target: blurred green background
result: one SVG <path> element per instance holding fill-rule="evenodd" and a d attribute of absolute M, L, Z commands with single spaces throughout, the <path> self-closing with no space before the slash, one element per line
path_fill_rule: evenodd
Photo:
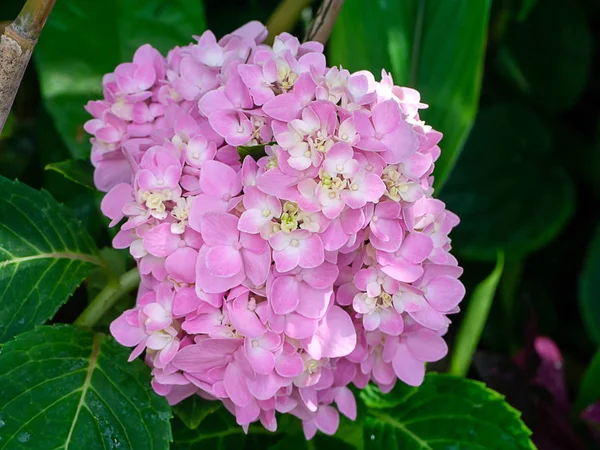
<path fill-rule="evenodd" d="M 436 167 L 436 193 L 462 220 L 452 235 L 454 252 L 465 269 L 464 281 L 469 292 L 462 309 L 468 308 L 470 291 L 492 271 L 499 250 L 506 256 L 504 270 L 470 375 L 507 395 L 508 400 L 524 413 L 525 422 L 534 430 L 534 440 L 540 449 L 576 449 L 593 447 L 592 435 L 578 416 L 583 407 L 600 400 L 600 359 L 589 365 L 600 344 L 600 98 L 598 47 L 600 43 L 600 0 L 347 0 L 327 49 L 330 64 L 341 64 L 349 70 L 391 71 L 397 84 L 418 88 L 429 107 L 421 116 L 427 123 L 443 132 L 442 156 Z M 98 211 L 99 194 L 73 184 L 58 173 L 43 170 L 48 163 L 89 156 L 88 139 L 82 127 L 87 117 L 82 105 L 101 96 L 101 76 L 132 57 L 135 47 L 148 42 L 162 51 L 190 42 L 191 36 L 210 27 L 219 37 L 250 20 L 267 21 L 279 3 L 275 0 L 68 0 L 58 0 L 27 72 L 7 126 L 0 138 L 0 175 L 46 189 L 72 209 L 102 247 L 111 246 L 106 221 Z M 554 392 L 543 392 L 535 382 L 536 368 L 515 365 L 516 353 L 531 350 L 535 336 L 549 336 L 559 347 L 565 362 L 559 373 L 564 376 L 571 410 L 556 409 Z M 80 312 L 94 283 L 90 282 L 59 312 L 59 320 L 70 321 Z M 19 0 L 0 0 L 0 23 L 15 18 L 23 2 Z M 292 32 L 301 37 L 320 2 L 314 1 L 301 13 Z M 458 316 L 450 334 L 450 343 L 461 324 Z"/>

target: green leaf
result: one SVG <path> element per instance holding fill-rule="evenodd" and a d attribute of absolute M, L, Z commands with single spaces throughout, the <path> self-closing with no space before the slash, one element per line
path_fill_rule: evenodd
<path fill-rule="evenodd" d="M 173 439 L 172 450 L 194 450 L 202 448 L 214 450 L 228 450 L 234 448 L 267 448 L 277 440 L 278 436 L 259 425 L 252 425 L 246 437 L 242 427 L 237 424 L 232 414 L 223 408 L 218 408 L 215 412 L 208 414 L 202 422 L 202 426 L 193 430 L 189 428 L 180 420 L 176 419 L 172 420 L 173 432 Z M 255 443 L 254 447 L 245 445 L 251 442 Z"/>
<path fill-rule="evenodd" d="M 78 159 L 80 160 L 70 160 L 53 163 L 46 165 L 45 170 L 50 170 L 58 172 L 66 178 L 74 182 L 91 190 L 95 191 L 93 179 L 93 173 L 94 169 L 89 160 Z"/>
<path fill-rule="evenodd" d="M 431 107 L 421 113 L 422 119 L 444 134 L 441 156 L 436 163 L 436 185 L 438 189 L 443 185 L 457 158 L 475 118 L 480 92 L 487 29 L 491 0 L 412 0 L 400 1 L 346 0 L 333 32 L 329 47 L 331 64 L 339 64 L 352 71 L 368 69 L 378 76 L 382 68 L 392 72 L 396 84 L 416 88 L 421 92 L 423 101 Z"/>
<path fill-rule="evenodd" d="M 139 360 L 127 363 L 128 350 L 116 343 L 112 338 L 68 326 L 44 326 L 20 335 L 14 340 L 3 345 L 0 357 L 0 397 L 3 403 L 0 413 L 0 450 L 53 449 L 76 450 L 81 449 L 168 450 L 171 437 L 169 422 L 170 410 L 166 400 L 154 393 L 150 387 L 149 369 Z"/>
<path fill-rule="evenodd" d="M 428 374 L 423 384 L 418 388 L 410 387 L 403 383 L 397 383 L 395 389 L 388 395 L 379 394 L 383 402 L 379 409 L 371 395 L 369 415 L 365 424 L 365 450 L 385 449 L 428 450 L 457 449 L 536 450 L 529 438 L 531 432 L 520 419 L 520 413 L 511 407 L 500 394 L 485 387 L 482 383 L 448 375 Z M 385 397 L 393 397 L 395 406 L 389 406 L 390 401 Z"/>
<path fill-rule="evenodd" d="M 578 0 L 555 0 L 535 3 L 531 1 L 524 2 L 516 22 L 507 32 L 502 52 L 508 53 L 510 57 L 503 56 L 499 61 L 501 69 L 507 69 L 506 74 L 522 90 L 533 98 L 535 102 L 552 111 L 560 111 L 568 109 L 575 103 L 585 88 L 589 77 L 593 55 L 593 39 L 585 10 Z M 505 67 L 506 61 L 513 61 L 521 77 L 515 79 L 512 75 L 516 73 L 514 68 Z"/>
<path fill-rule="evenodd" d="M 462 223 L 452 232 L 453 246 L 464 258 L 495 261 L 498 250 L 504 251 L 507 260 L 519 259 L 542 247 L 554 239 L 567 223 L 574 209 L 575 198 L 573 184 L 562 164 L 551 151 L 552 131 L 537 115 L 521 104 L 501 103 L 482 109 L 459 161 L 440 197 L 445 201 L 448 208 L 460 217 Z"/>
<path fill-rule="evenodd" d="M 355 450 L 356 447 L 340 440 L 337 436 L 339 432 L 334 436 L 329 436 L 318 433 L 312 440 L 308 441 L 302 433 L 296 434 L 287 434 L 274 445 L 269 447 L 269 450 L 351 450 Z"/>
<path fill-rule="evenodd" d="M 73 157 L 80 158 L 89 156 L 90 146 L 82 125 L 91 118 L 82 107 L 89 101 L 102 97 L 102 75 L 113 71 L 118 64 L 132 60 L 135 49 L 148 42 L 164 54 L 172 47 L 186 45 L 191 42 L 193 34 L 201 34 L 206 27 L 201 0 L 108 0 L 101 2 L 90 2 L 86 0 L 73 0 L 63 2 L 57 2 L 44 29 L 44 37 L 36 47 L 36 60 L 39 71 L 42 93 L 46 106 L 55 121 L 57 127 L 66 142 Z"/>
<path fill-rule="evenodd" d="M 600 346 L 600 226 L 599 226 L 592 241 L 589 246 L 580 281 L 579 294 L 579 302 L 581 314 L 589 336 Z"/>
<path fill-rule="evenodd" d="M 576 402 L 575 403 L 575 407 L 578 412 L 590 405 L 599 401 L 600 401 L 600 349 L 592 360 L 583 376 L 580 384 Z"/>
<path fill-rule="evenodd" d="M 252 158 L 256 160 L 266 155 L 265 150 L 265 145 L 271 145 L 275 144 L 273 141 L 273 143 L 265 144 L 250 146 L 237 146 L 237 150 L 242 162 L 246 156 L 250 156 Z"/>
<path fill-rule="evenodd" d="M 93 241 L 79 222 L 74 219 L 68 209 L 56 201 L 46 191 L 37 191 L 22 183 L 0 177 L 0 243 L 0 338 L 0 342 L 10 339 L 16 334 L 33 328 L 51 318 L 60 306 L 65 302 L 94 266 L 104 264 Z"/>
<path fill-rule="evenodd" d="M 498 255 L 496 265 L 493 271 L 489 276 L 476 286 L 466 306 L 467 309 L 454 344 L 452 351 L 449 373 L 458 376 L 466 376 L 472 361 L 473 356 L 477 347 L 482 333 L 485 326 L 498 284 L 502 275 L 504 266 L 504 255 L 500 252 Z"/>
<path fill-rule="evenodd" d="M 173 411 L 189 429 L 196 429 L 206 417 L 215 412 L 222 407 L 222 403 L 218 401 L 212 401 L 206 400 L 197 395 L 188 398 L 172 407 Z"/>

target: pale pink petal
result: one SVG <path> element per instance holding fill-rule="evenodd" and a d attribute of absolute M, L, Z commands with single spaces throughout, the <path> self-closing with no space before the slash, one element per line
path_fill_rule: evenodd
<path fill-rule="evenodd" d="M 141 342 L 147 337 L 141 326 L 132 326 L 127 319 L 128 315 L 134 314 L 137 318 L 138 311 L 134 310 L 128 310 L 111 323 L 110 328 L 111 333 L 116 340 L 122 345 L 130 347 L 138 345 Z"/>
<path fill-rule="evenodd" d="M 463 284 L 458 280 L 448 275 L 444 275 L 435 278 L 428 284 L 425 290 L 425 296 L 431 305 L 436 309 L 443 312 L 452 310 L 463 298 L 465 294 L 465 289 Z"/>
<path fill-rule="evenodd" d="M 226 368 L 223 382 L 226 391 L 231 400 L 238 406 L 243 407 L 247 406 L 251 403 L 253 399 L 246 384 L 247 379 L 246 377 L 237 363 L 230 363 Z"/>
<path fill-rule="evenodd" d="M 239 232 L 237 228 L 238 218 L 230 214 L 206 213 L 200 219 L 200 229 L 204 242 L 210 246 L 227 245 L 231 246 L 235 244 L 239 241 Z"/>
<path fill-rule="evenodd" d="M 423 274 L 423 270 L 422 266 L 414 264 L 409 263 L 404 261 L 400 261 L 396 263 L 397 264 L 382 267 L 381 270 L 387 275 L 398 281 L 410 283 L 416 281 Z"/>
<path fill-rule="evenodd" d="M 239 251 L 230 246 L 217 246 L 210 248 L 206 255 L 206 266 L 210 274 L 216 277 L 224 278 L 231 277 L 239 273 L 243 268 L 243 264 L 241 255 Z"/>
<path fill-rule="evenodd" d="M 314 234 L 307 239 L 300 242 L 300 253 L 298 263 L 301 267 L 308 269 L 320 266 L 324 261 L 324 251 L 323 244 L 319 236 Z"/>
<path fill-rule="evenodd" d="M 421 361 L 432 362 L 442 359 L 448 352 L 448 348 L 443 338 L 433 331 L 426 329 L 421 329 L 410 333 L 406 339 L 406 346 L 412 355 L 417 359 Z"/>
<path fill-rule="evenodd" d="M 272 371 L 269 373 L 264 375 L 258 374 L 251 378 L 247 379 L 247 386 L 251 394 L 258 400 L 267 400 L 273 397 L 278 390 L 282 387 L 283 381 L 281 377 Z"/>
<path fill-rule="evenodd" d="M 335 397 L 335 401 L 338 407 L 339 411 L 351 420 L 356 420 L 357 414 L 357 406 L 355 397 L 351 390 L 348 387 L 344 386 L 338 389 Z"/>
<path fill-rule="evenodd" d="M 244 265 L 244 270 L 249 280 L 256 286 L 262 285 L 266 282 L 272 262 L 271 253 L 268 249 L 262 253 L 257 254 L 242 248 L 241 252 Z"/>
<path fill-rule="evenodd" d="M 401 344 L 398 348 L 392 362 L 393 367 L 396 374 L 402 381 L 411 386 L 420 386 L 423 381 L 425 373 L 425 366 L 423 362 L 416 359 L 404 344 Z"/>
<path fill-rule="evenodd" d="M 327 406 L 320 406 L 316 418 L 314 419 L 315 423 L 319 430 L 328 435 L 334 435 L 339 427 L 339 414 L 337 410 L 331 406 L 325 405 Z"/>
<path fill-rule="evenodd" d="M 296 313 L 291 313 L 286 316 L 285 328 L 284 329 L 286 335 L 293 339 L 304 339 L 311 338 L 314 334 L 319 324 L 319 321 L 314 319 L 310 319 Z"/>
<path fill-rule="evenodd" d="M 322 357 L 328 357 L 332 358 L 345 356 L 349 354 L 353 351 L 356 344 L 356 334 L 354 326 L 350 317 L 344 310 L 337 306 L 332 306 L 320 323 L 314 335 L 309 341 L 306 346 L 308 353 L 315 359 L 319 359 Z"/>
<path fill-rule="evenodd" d="M 299 300 L 298 282 L 292 277 L 283 276 L 275 279 L 272 284 L 269 298 L 271 307 L 276 314 L 283 315 L 293 312 L 298 304 Z"/>

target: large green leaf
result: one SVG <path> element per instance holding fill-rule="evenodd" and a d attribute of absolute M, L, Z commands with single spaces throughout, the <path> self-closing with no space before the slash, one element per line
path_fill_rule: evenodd
<path fill-rule="evenodd" d="M 82 126 L 90 118 L 83 108 L 88 100 L 100 98 L 102 94 L 102 77 L 105 73 L 112 72 L 119 63 L 131 60 L 137 47 L 149 43 L 164 53 L 176 45 L 185 45 L 192 41 L 192 34 L 201 34 L 206 27 L 201 0 L 108 0 L 101 2 L 91 2 L 87 0 L 71 0 L 57 3 L 45 27 L 43 36 L 36 48 L 36 60 L 40 73 L 42 93 L 46 106 L 53 117 L 59 131 L 67 143 L 73 157 L 80 158 L 89 156 L 89 143 Z"/>
<path fill-rule="evenodd" d="M 593 58 L 593 39 L 585 9 L 581 5 L 579 0 L 553 0 L 551 1 L 539 1 L 534 5 L 523 5 L 522 11 L 528 12 L 526 19 L 515 23 L 508 29 L 504 44 L 498 53 L 498 60 L 500 67 L 513 83 L 526 94 L 531 96 L 536 103 L 552 111 L 558 111 L 570 108 L 582 93 L 587 83 Z"/>
<path fill-rule="evenodd" d="M 422 113 L 422 117 L 435 128 L 444 133 L 441 158 L 435 163 L 436 186 L 441 188 L 455 162 L 471 127 L 476 113 L 480 91 L 487 27 L 491 0 L 392 0 L 384 1 L 362 0 L 346 0 L 335 27 L 330 44 L 330 56 L 332 64 L 340 64 L 352 71 L 367 69 L 378 75 L 382 68 L 392 72 L 396 84 L 417 88 L 421 92 L 423 101 L 431 106 Z"/>
<path fill-rule="evenodd" d="M 166 400 L 151 391 L 149 371 L 141 361 L 127 362 L 128 350 L 122 347 L 111 338 L 68 326 L 44 326 L 20 335 L 14 340 L 3 345 L 0 357 L 0 450 L 50 450 L 54 449 L 75 450 L 85 449 L 154 450 L 168 449 L 171 436 L 169 421 L 170 411 Z"/>
<path fill-rule="evenodd" d="M 93 178 L 93 172 L 94 168 L 88 159 L 80 159 L 78 160 L 70 160 L 52 163 L 46 165 L 45 170 L 50 170 L 59 173 L 69 180 L 82 186 L 92 190 L 95 190 Z"/>
<path fill-rule="evenodd" d="M 181 421 L 176 419 L 172 421 L 173 429 L 173 439 L 172 450 L 192 450 L 201 449 L 222 450 L 252 448 L 266 448 L 275 443 L 280 436 L 265 429 L 260 425 L 252 425 L 247 436 L 241 426 L 237 425 L 232 414 L 223 408 L 219 408 L 215 411 L 207 415 L 201 422 L 199 427 L 193 430 L 189 428 Z"/>
<path fill-rule="evenodd" d="M 590 337 L 600 346 L 600 227 L 598 227 L 595 235 L 587 251 L 587 255 L 583 271 L 580 282 L 579 295 L 579 300 L 581 315 Z"/>
<path fill-rule="evenodd" d="M 561 163 L 552 152 L 552 130 L 524 105 L 508 103 L 501 103 L 484 108 L 479 113 L 475 125 L 459 161 L 441 195 L 448 208 L 460 217 L 461 223 L 452 233 L 453 245 L 463 257 L 491 261 L 496 260 L 497 250 L 503 250 L 508 261 L 521 258 L 552 241 L 563 228 L 573 212 L 575 200 L 573 183 Z"/>
<path fill-rule="evenodd" d="M 273 446 L 269 447 L 269 450 L 356 450 L 357 447 L 341 440 L 337 436 L 339 432 L 333 437 L 318 433 L 312 440 L 308 441 L 302 433 L 292 434 L 287 434 Z"/>
<path fill-rule="evenodd" d="M 0 177 L 0 263 L 0 342 L 6 341 L 15 335 L 47 321 L 67 299 L 95 265 L 104 264 L 93 241 L 79 222 L 73 218 L 69 210 L 55 200 L 46 191 L 37 191 L 22 183 Z"/>
<path fill-rule="evenodd" d="M 197 395 L 188 398 L 172 407 L 173 411 L 189 429 L 196 429 L 201 423 L 201 422 L 211 414 L 223 407 L 222 403 L 218 401 L 212 401 L 206 400 Z"/>
<path fill-rule="evenodd" d="M 447 375 L 428 374 L 422 386 L 417 389 L 399 382 L 390 394 L 383 395 L 370 385 L 363 397 L 370 409 L 365 425 L 365 450 L 383 449 L 422 450 L 476 449 L 497 450 L 536 450 L 529 438 L 531 432 L 520 419 L 520 414 L 507 403 L 501 395 L 487 388 L 481 383 Z"/>
<path fill-rule="evenodd" d="M 182 415 L 182 410 L 177 405 L 174 409 L 175 414 L 184 420 L 174 419 L 172 423 L 173 427 L 173 439 L 172 450 L 194 450 L 202 448 L 218 450 L 228 450 L 234 448 L 241 450 L 267 449 L 272 450 L 315 450 L 319 449 L 336 450 L 355 450 L 362 447 L 349 444 L 340 434 L 349 430 L 340 428 L 337 434 L 333 437 L 318 433 L 311 441 L 307 441 L 302 431 L 300 420 L 286 414 L 278 414 L 278 428 L 276 432 L 267 431 L 260 423 L 252 424 L 246 435 L 242 427 L 237 424 L 232 414 L 222 407 L 221 403 L 211 402 L 217 404 L 216 408 L 206 414 L 196 417 L 201 420 L 191 423 L 196 426 L 190 430 L 190 412 L 191 402 L 184 407 L 188 411 Z M 354 428 L 360 428 L 360 424 L 354 424 Z"/>

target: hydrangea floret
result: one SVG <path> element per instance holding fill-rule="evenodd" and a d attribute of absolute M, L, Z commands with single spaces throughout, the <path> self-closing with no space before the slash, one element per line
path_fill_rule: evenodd
<path fill-rule="evenodd" d="M 449 232 L 459 221 L 433 194 L 432 174 L 442 135 L 419 119 L 419 110 L 426 107 L 416 90 L 394 85 L 391 75 L 384 71 L 380 82 L 368 71 L 352 73 L 340 67 L 327 67 L 321 43 L 303 42 L 284 32 L 270 46 L 262 44 L 268 32 L 261 23 L 251 22 L 219 40 L 208 30 L 188 46 L 173 48 L 166 57 L 147 44 L 138 49 L 131 63 L 123 63 L 103 79 L 104 100 L 89 102 L 86 109 L 93 117 L 84 127 L 91 135 L 95 186 L 106 194 L 100 206 L 113 225 L 122 224 L 112 244 L 119 249 L 129 248 L 142 276 L 136 304 L 112 323 L 110 329 L 117 342 L 133 348 L 131 360 L 143 353 L 152 370 L 154 390 L 173 405 L 192 395 L 222 402 L 245 430 L 255 420 L 273 432 L 277 427 L 276 412 L 298 416 L 309 440 L 318 430 L 331 435 L 338 429 L 339 413 L 355 420 L 358 408 L 349 384 L 362 388 L 371 381 L 386 393 L 399 381 L 415 386 L 423 382 L 426 363 L 441 360 L 448 351 L 443 337 L 465 291 L 458 278 L 463 272 L 450 252 Z M 263 157 L 241 156 L 240 148 L 260 151 Z"/>

